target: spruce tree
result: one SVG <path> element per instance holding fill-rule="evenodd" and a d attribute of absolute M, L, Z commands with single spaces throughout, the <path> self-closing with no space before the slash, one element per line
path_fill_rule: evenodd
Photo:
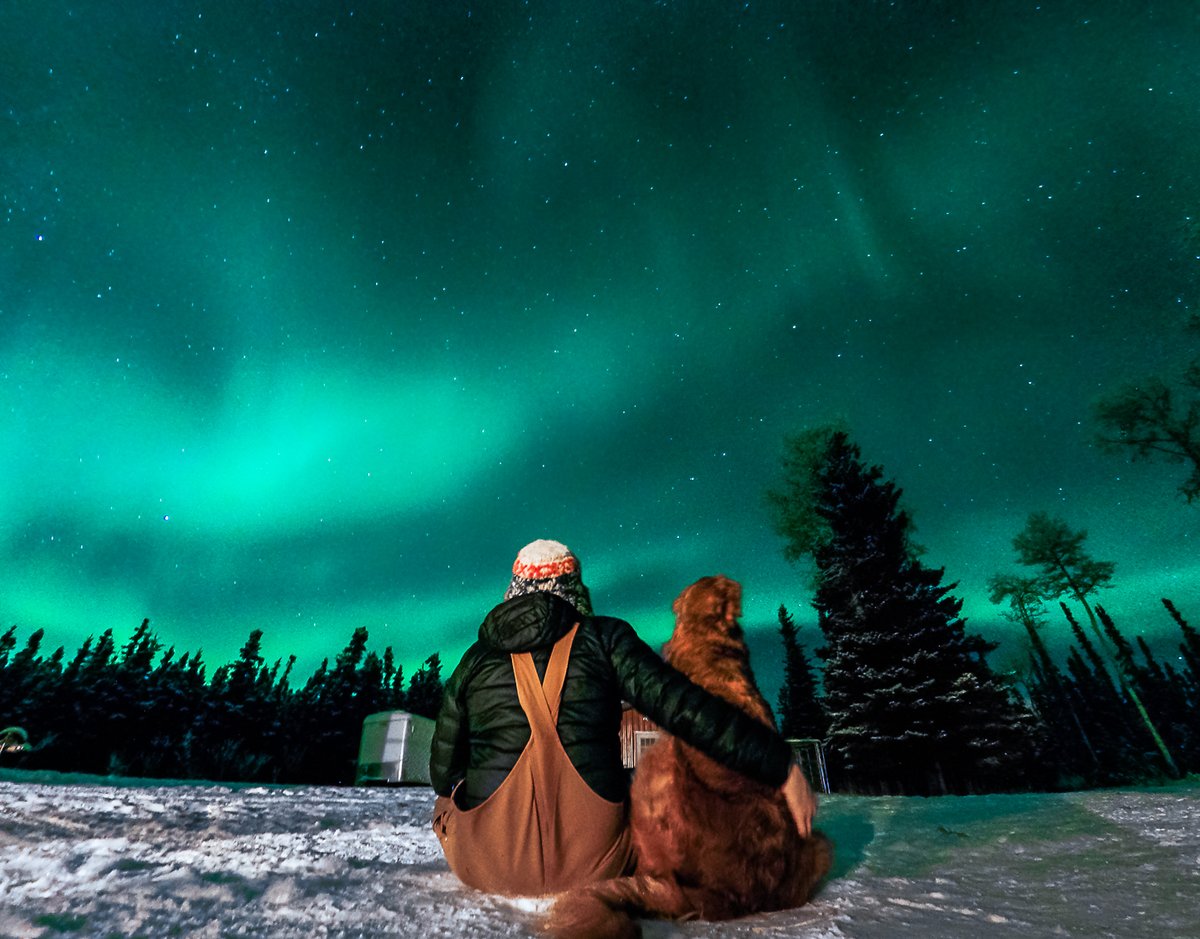
<path fill-rule="evenodd" d="M 225 753 L 225 774 L 232 779 L 249 780 L 261 778 L 269 761 L 268 739 L 273 729 L 274 704 L 271 693 L 271 670 L 266 667 L 261 651 L 263 633 L 262 629 L 252 629 L 239 653 L 239 657 L 229 668 L 219 699 L 215 703 L 218 710 L 222 739 L 216 743 Z"/>
<path fill-rule="evenodd" d="M 390 692 L 386 685 L 384 662 L 374 651 L 368 653 L 357 675 L 358 688 L 356 695 L 357 710 L 365 717 L 373 713 L 387 710 L 390 699 Z"/>
<path fill-rule="evenodd" d="M 16 643 L 16 625 L 14 624 L 0 636 L 0 677 L 3 676 L 8 663 L 9 656 Z"/>
<path fill-rule="evenodd" d="M 54 741 L 59 758 L 70 761 L 73 769 L 104 774 L 120 767 L 113 764 L 113 754 L 123 739 L 120 735 L 129 705 L 123 692 L 123 681 L 118 673 L 119 663 L 111 629 L 106 629 L 93 645 L 75 673 L 74 686 L 64 690 L 72 704 L 72 720 L 61 728 L 62 736 Z"/>
<path fill-rule="evenodd" d="M 24 648 L 10 659 L 0 671 L 0 712 L 6 716 L 1 719 L 8 723 L 23 721 L 27 723 L 30 710 L 28 699 L 30 691 L 35 682 L 35 672 L 40 659 L 39 650 L 45 631 L 39 628 L 30 635 Z M 15 625 L 6 635 L 5 651 L 15 647 Z"/>
<path fill-rule="evenodd" d="M 1111 785 L 1131 781 L 1136 778 L 1137 754 L 1127 727 L 1123 720 L 1123 704 L 1106 673 L 1098 672 L 1095 660 L 1090 665 L 1075 644 L 1069 650 L 1066 663 L 1072 695 L 1079 703 L 1079 713 L 1096 756 L 1096 764 L 1086 778 L 1089 785 Z"/>
<path fill-rule="evenodd" d="M 346 647 L 336 658 L 332 670 L 324 660 L 300 696 L 299 718 L 293 731 L 302 734 L 305 753 L 298 774 L 305 782 L 340 783 L 352 779 L 354 762 L 358 751 L 363 719 L 377 703 L 372 692 L 370 699 L 364 699 L 360 667 L 365 658 L 368 633 L 364 627 L 357 627 Z M 375 681 L 382 680 L 382 666 L 376 656 L 369 667 Z"/>
<path fill-rule="evenodd" d="M 151 740 L 157 736 L 157 725 L 167 716 L 156 706 L 153 661 L 162 645 L 151 628 L 149 619 L 143 619 L 121 651 L 112 673 L 112 708 L 109 715 L 111 746 L 109 772 L 130 775 L 145 775 L 158 770 L 148 759 Z"/>
<path fill-rule="evenodd" d="M 149 680 L 153 702 L 152 708 L 155 715 L 152 732 L 138 755 L 137 774 L 145 776 L 175 777 L 184 775 L 183 742 L 186 733 L 192 728 L 197 708 L 195 696 L 189 693 L 186 677 L 188 662 L 187 654 L 177 660 L 173 645 L 163 653 Z"/>
<path fill-rule="evenodd" d="M 25 646 L 8 660 L 5 666 L 0 668 L 0 722 L 0 727 L 18 726 L 28 733 L 31 747 L 41 747 L 53 744 L 57 738 L 56 691 L 61 675 L 63 654 L 61 648 L 46 659 L 40 654 L 45 631 L 38 629 L 29 636 Z M 10 649 L 15 648 L 15 627 L 6 635 L 13 641 L 0 643 Z"/>
<path fill-rule="evenodd" d="M 405 700 L 406 709 L 411 713 L 431 718 L 436 718 L 441 705 L 443 694 L 443 683 L 441 679 L 441 663 L 439 654 L 435 653 L 426 659 L 422 666 L 411 676 Z"/>
<path fill-rule="evenodd" d="M 1069 658 L 1068 663 L 1087 717 L 1091 735 L 1101 756 L 1102 772 L 1100 781 L 1106 785 L 1140 779 L 1157 774 L 1147 770 L 1146 750 L 1151 743 L 1145 729 L 1126 693 L 1127 685 L 1114 681 L 1110 671 L 1110 665 L 1085 632 L 1065 602 L 1060 602 L 1060 608 L 1069 624 L 1082 655 L 1072 646 L 1075 662 Z"/>
<path fill-rule="evenodd" d="M 816 512 L 828 527 L 828 537 L 816 546 L 817 588 L 815 603 L 827 644 L 822 651 L 832 761 L 853 789 L 929 793 L 1000 787 L 1017 783 L 1012 774 L 1026 755 L 1028 716 L 1011 692 L 989 669 L 984 658 L 992 645 L 964 631 L 960 600 L 950 596 L 952 585 L 942 585 L 943 570 L 928 568 L 913 556 L 909 515 L 898 508 L 900 492 L 877 466 L 868 467 L 843 432 L 832 433 L 815 480 Z"/>
<path fill-rule="evenodd" d="M 786 739 L 823 739 L 827 729 L 824 708 L 817 693 L 817 685 L 812 666 L 804 649 L 798 642 L 795 621 L 784 605 L 780 605 L 778 612 L 779 628 L 784 650 L 784 676 L 778 699 L 779 730 Z"/>
<path fill-rule="evenodd" d="M 144 676 L 150 672 L 153 659 L 162 646 L 150 627 L 150 619 L 143 619 L 122 651 L 120 666 L 120 671 L 131 676 Z"/>
<path fill-rule="evenodd" d="M 1189 705 L 1184 681 L 1169 663 L 1159 663 L 1143 636 L 1139 635 L 1135 640 L 1145 664 L 1139 672 L 1143 677 L 1143 697 L 1150 712 L 1163 732 L 1183 771 L 1188 772 L 1200 768 L 1200 755 L 1197 751 L 1196 718 Z"/>
<path fill-rule="evenodd" d="M 383 709 L 401 709 L 403 696 L 402 669 L 396 664 L 392 647 L 388 646 L 385 650 L 383 658 L 383 674 L 382 679 L 384 692 L 385 692 Z"/>

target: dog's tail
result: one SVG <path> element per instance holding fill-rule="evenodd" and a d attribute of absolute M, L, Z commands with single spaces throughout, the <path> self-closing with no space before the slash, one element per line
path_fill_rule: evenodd
<path fill-rule="evenodd" d="M 566 892 L 557 899 L 543 927 L 545 932 L 554 939 L 640 939 L 643 931 L 633 917 L 681 918 L 695 911 L 692 904 L 673 880 L 646 875 L 636 875 L 602 881 Z"/>

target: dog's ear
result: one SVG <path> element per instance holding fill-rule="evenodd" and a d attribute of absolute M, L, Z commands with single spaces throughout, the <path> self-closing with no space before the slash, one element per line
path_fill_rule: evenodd
<path fill-rule="evenodd" d="M 703 577 L 685 588 L 674 601 L 673 608 L 677 621 L 704 620 L 720 615 L 723 611 L 723 598 L 719 592 L 714 589 L 714 577 Z"/>

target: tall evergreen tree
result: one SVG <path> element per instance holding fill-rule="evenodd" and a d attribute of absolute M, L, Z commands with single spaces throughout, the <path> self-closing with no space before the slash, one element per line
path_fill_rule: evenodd
<path fill-rule="evenodd" d="M 53 741 L 63 759 L 69 759 L 74 764 L 72 768 L 92 773 L 106 773 L 119 768 L 113 765 L 112 754 L 121 740 L 119 733 L 129 710 L 123 694 L 123 682 L 118 673 L 119 662 L 111 628 L 106 629 L 92 646 L 77 670 L 73 687 L 65 689 L 73 712 L 69 723 L 61 728 L 61 736 Z"/>
<path fill-rule="evenodd" d="M 943 570 L 926 568 L 916 557 L 910 539 L 911 521 L 898 506 L 900 492 L 876 466 L 868 467 L 844 432 L 833 432 L 816 470 L 814 510 L 828 530 L 813 546 L 818 579 L 815 604 L 827 645 L 823 648 L 825 700 L 830 722 L 831 761 L 852 788 L 869 791 L 942 792 L 1011 786 L 1027 752 L 1028 715 L 1012 693 L 989 669 L 984 657 L 994 646 L 964 631 L 960 601 L 948 594 L 954 585 L 942 585 Z"/>
<path fill-rule="evenodd" d="M 174 647 L 170 647 L 162 655 L 147 679 L 149 703 L 146 707 L 152 716 L 145 736 L 134 749 L 125 751 L 121 755 L 126 763 L 126 771 L 140 776 L 177 777 L 185 774 L 182 751 L 184 735 L 191 729 L 198 709 L 196 695 L 188 694 L 185 679 L 188 655 L 176 660 Z"/>
<path fill-rule="evenodd" d="M 304 756 L 297 774 L 310 782 L 337 783 L 351 780 L 364 717 L 379 707 L 383 668 L 379 656 L 365 653 L 368 636 L 366 628 L 357 627 L 346 647 L 336 658 L 332 670 L 325 660 L 300 695 L 291 732 L 299 735 Z"/>
<path fill-rule="evenodd" d="M 411 676 L 405 700 L 406 709 L 411 713 L 431 718 L 436 718 L 441 705 L 443 694 L 443 683 L 441 677 L 441 663 L 439 654 L 435 653 L 428 657 L 419 669 Z"/>
<path fill-rule="evenodd" d="M 18 725 L 26 731 L 33 746 L 40 747 L 52 744 L 57 735 L 56 691 L 61 679 L 63 650 L 59 649 L 47 659 L 40 653 L 45 632 L 38 628 L 28 638 L 24 647 L 10 657 L 0 672 L 0 726 Z M 0 644 L 10 650 L 16 647 L 15 626 Z"/>
<path fill-rule="evenodd" d="M 150 619 L 142 620 L 121 653 L 120 670 L 130 675 L 143 676 L 150 672 L 154 657 L 161 648 L 161 644 L 150 627 Z"/>
<path fill-rule="evenodd" d="M 1066 661 L 1072 695 L 1079 703 L 1079 713 L 1096 756 L 1095 764 L 1085 778 L 1088 785 L 1112 785 L 1131 781 L 1136 778 L 1136 767 L 1140 765 L 1124 716 L 1123 704 L 1115 687 L 1107 678 L 1106 673 L 1097 671 L 1095 661 L 1090 662 L 1081 654 L 1079 646 L 1071 645 Z"/>
<path fill-rule="evenodd" d="M 1104 632 L 1116 651 L 1116 659 L 1122 672 L 1134 687 L 1145 714 L 1149 717 L 1152 725 L 1161 735 L 1154 743 L 1163 743 L 1172 755 L 1181 753 L 1186 747 L 1186 733 L 1176 721 L 1175 714 L 1174 689 L 1168 686 L 1165 675 L 1140 636 L 1139 641 L 1144 654 L 1145 666 L 1137 664 L 1132 646 L 1118 628 L 1103 606 L 1096 604 L 1096 613 L 1102 624 Z M 1184 770 L 1168 767 L 1173 772 L 1180 774 Z"/>
<path fill-rule="evenodd" d="M 782 604 L 778 611 L 779 628 L 784 650 L 784 675 L 778 701 L 779 730 L 784 737 L 790 739 L 824 739 L 827 729 L 827 723 L 810 660 L 797 638 L 798 631 L 793 618 Z"/>
<path fill-rule="evenodd" d="M 1142 680 L 1143 697 L 1148 710 L 1163 733 L 1182 770 L 1186 772 L 1193 772 L 1200 768 L 1200 741 L 1197 737 L 1197 731 L 1200 727 L 1188 701 L 1186 685 L 1181 676 L 1167 663 L 1158 662 L 1144 637 L 1139 634 L 1135 641 L 1144 663 L 1139 669 Z"/>
<path fill-rule="evenodd" d="M 1114 563 L 1094 560 L 1083 546 L 1087 531 L 1072 532 L 1064 520 L 1042 512 L 1030 513 L 1025 527 L 1012 541 L 1020 563 L 1037 568 L 1044 597 L 1054 599 L 1067 595 L 1074 597 L 1083 607 L 1098 641 L 1098 648 L 1114 662 L 1114 667 L 1122 692 L 1132 703 L 1152 738 L 1169 772 L 1178 777 L 1179 770 L 1173 757 L 1136 690 L 1136 676 L 1130 673 L 1120 654 L 1115 657 L 1107 645 L 1088 597 L 1100 589 L 1109 586 L 1115 569 Z"/>
<path fill-rule="evenodd" d="M 107 705 L 108 769 L 110 773 L 129 774 L 136 771 L 146 750 L 147 742 L 154 734 L 154 724 L 162 715 L 156 710 L 152 683 L 152 662 L 161 645 L 148 620 L 143 619 L 113 661 L 108 687 L 110 696 Z"/>
<path fill-rule="evenodd" d="M 1102 655 L 1083 629 L 1065 602 L 1060 602 L 1060 607 L 1084 656 L 1072 648 L 1078 663 L 1072 670 L 1093 741 L 1098 741 L 1103 769 L 1099 783 L 1114 784 L 1146 779 L 1161 774 L 1162 762 L 1153 755 L 1153 741 L 1126 692 L 1128 685 L 1113 679 L 1111 672 L 1116 671 L 1110 659 Z"/>
<path fill-rule="evenodd" d="M 219 737 L 208 741 L 212 752 L 220 757 L 218 778 L 256 780 L 268 774 L 267 767 L 271 759 L 267 744 L 276 728 L 275 704 L 271 690 L 271 670 L 266 667 L 261 651 L 263 633 L 262 629 L 252 629 L 239 652 L 238 660 L 223 668 L 224 681 L 216 681 L 216 674 L 211 692 L 215 730 Z"/>
<path fill-rule="evenodd" d="M 16 642 L 15 634 L 18 627 L 14 624 L 0 636 L 0 676 L 2 676 L 7 665 L 10 653 L 15 648 Z"/>
<path fill-rule="evenodd" d="M 390 692 L 386 685 L 384 663 L 378 654 L 372 651 L 367 654 L 357 674 L 358 689 L 356 693 L 357 708 L 364 716 L 389 709 Z"/>
<path fill-rule="evenodd" d="M 1104 633 L 1115 652 L 1115 657 L 1121 669 L 1123 674 L 1135 680 L 1140 684 L 1144 683 L 1145 675 L 1136 663 L 1132 646 L 1116 626 L 1114 621 L 1101 604 L 1096 603 L 1095 612 L 1102 625 Z"/>
<path fill-rule="evenodd" d="M 1040 586 L 1035 578 L 1000 574 L 989 579 L 990 600 L 994 603 L 1009 602 L 1010 609 L 1001 615 L 1025 628 L 1028 638 L 1032 679 L 1029 684 L 1030 700 L 1043 725 L 1043 732 L 1038 738 L 1040 765 L 1047 767 L 1058 777 L 1050 785 L 1067 785 L 1089 779 L 1098 769 L 1098 758 L 1079 713 L 1075 695 L 1051 656 L 1040 634 L 1045 613 Z"/>
<path fill-rule="evenodd" d="M 45 630 L 37 629 L 28 637 L 25 647 L 13 656 L 0 671 L 0 713 L 6 714 L 5 721 L 27 720 L 26 716 L 30 710 L 28 702 L 29 691 L 35 681 L 35 672 L 40 658 L 39 651 Z M 5 636 L 7 650 L 15 647 L 14 626 Z"/>
<path fill-rule="evenodd" d="M 392 647 L 388 646 L 385 650 L 383 658 L 383 686 L 386 692 L 384 709 L 403 709 L 403 669 L 396 664 Z"/>

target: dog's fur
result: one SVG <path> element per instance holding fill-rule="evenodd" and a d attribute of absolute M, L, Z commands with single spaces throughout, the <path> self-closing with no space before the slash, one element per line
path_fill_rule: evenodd
<path fill-rule="evenodd" d="M 719 920 L 798 906 L 807 902 L 831 865 L 831 844 L 820 832 L 802 839 L 780 791 L 758 783 L 721 765 L 667 734 L 643 756 L 637 768 L 631 792 L 631 824 L 637 860 L 635 875 L 599 882 L 561 895 L 546 922 L 546 932 L 562 939 L 632 939 L 642 934 L 633 916 Z M 711 693 L 730 701 L 764 724 L 773 725 L 770 710 L 754 682 L 742 630 L 739 624 L 741 591 L 739 583 L 720 575 L 703 578 L 685 589 L 675 601 L 676 627 L 663 652 L 668 662 Z"/>

